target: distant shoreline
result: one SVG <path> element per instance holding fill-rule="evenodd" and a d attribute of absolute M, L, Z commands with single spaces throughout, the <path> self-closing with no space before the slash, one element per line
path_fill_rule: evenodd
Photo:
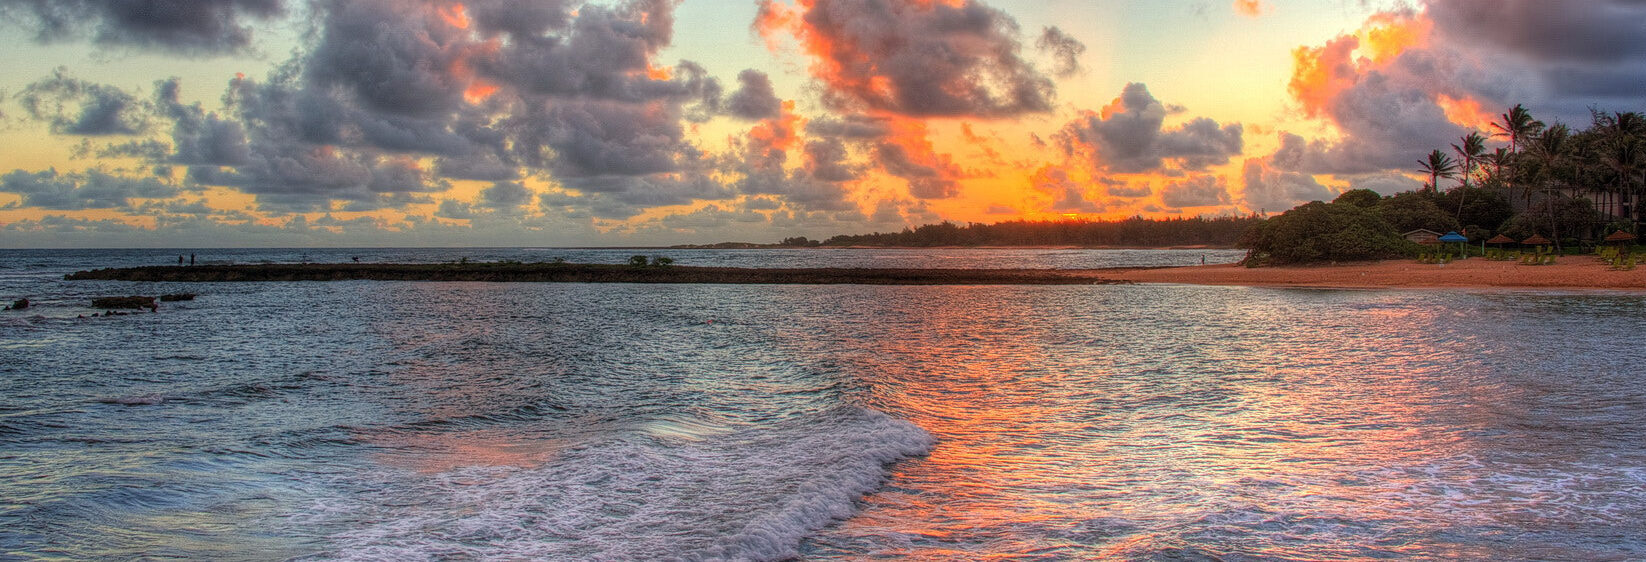
<path fill-rule="evenodd" d="M 374 264 L 342 263 L 155 266 L 80 271 L 64 277 L 69 280 L 111 280 L 181 282 L 304 281 L 370 280 L 616 283 L 945 285 L 1042 285 L 1151 283 L 1271 287 L 1348 288 L 1380 289 L 1473 288 L 1646 291 L 1646 267 L 1625 271 L 1612 270 L 1592 256 L 1567 256 L 1557 264 L 1530 266 L 1509 261 L 1463 260 L 1444 265 L 1422 264 L 1407 260 L 1321 265 L 1249 268 L 1234 264 L 1196 266 L 1087 269 L 936 269 L 914 268 L 748 268 L 679 266 L 653 267 L 601 264 L 490 262 L 430 264 Z"/>
<path fill-rule="evenodd" d="M 1099 245 L 1095 246 L 1079 245 L 978 245 L 895 246 L 863 245 L 835 246 L 831 245 L 811 246 L 791 246 L 745 243 L 721 243 L 705 245 L 680 245 L 660 248 L 652 247 L 612 248 L 574 248 L 578 249 L 593 249 L 676 250 L 744 249 L 759 250 L 771 249 L 784 250 L 852 250 L 875 249 L 898 250 L 1073 250 L 1239 250 L 1234 246 L 1200 245 L 1137 246 L 1131 245 Z"/>
<path fill-rule="evenodd" d="M 1009 269 L 821 268 L 751 268 L 668 266 L 663 267 L 595 264 L 493 262 L 431 264 L 374 264 L 340 263 L 155 266 L 103 269 L 66 274 L 65 280 L 110 280 L 167 282 L 341 281 L 346 280 L 627 283 L 767 284 L 975 285 L 996 284 L 1108 284 L 1125 282 L 1090 274 L 1093 270 Z"/>
<path fill-rule="evenodd" d="M 1119 269 L 1101 270 L 1104 277 L 1136 283 L 1168 283 L 1270 287 L 1346 288 L 1374 289 L 1473 288 L 1646 291 L 1646 266 L 1626 271 L 1613 270 L 1593 256 L 1567 256 L 1550 265 L 1520 265 L 1512 261 L 1491 261 L 1479 258 L 1456 261 L 1449 264 L 1421 264 L 1411 260 L 1394 260 L 1341 264 L 1249 268 L 1236 264 L 1137 269 Z"/>

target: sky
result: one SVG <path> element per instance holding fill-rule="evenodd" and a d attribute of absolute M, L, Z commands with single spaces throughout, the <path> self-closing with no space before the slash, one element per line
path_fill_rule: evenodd
<path fill-rule="evenodd" d="M 1587 126 L 1592 111 L 1646 111 L 1646 4 L 1635 0 L 628 0 L 0 0 L 0 247 L 616 246 L 753 241 L 895 230 L 946 220 L 959 223 L 1072 218 L 1185 217 L 1278 212 L 1359 187 L 1389 194 L 1422 186 L 1416 162 L 1523 103 L 1539 120 Z"/>

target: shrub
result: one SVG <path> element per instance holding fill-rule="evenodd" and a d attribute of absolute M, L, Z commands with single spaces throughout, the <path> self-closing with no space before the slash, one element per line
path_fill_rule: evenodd
<path fill-rule="evenodd" d="M 643 255 L 632 255 L 628 261 L 628 265 L 635 267 L 643 267 L 647 265 L 648 261 L 647 257 Z"/>
<path fill-rule="evenodd" d="M 1334 204 L 1348 204 L 1364 208 L 1369 208 L 1375 206 L 1382 201 L 1382 196 L 1372 190 L 1366 189 L 1353 189 L 1343 193 L 1332 202 Z"/>
<path fill-rule="evenodd" d="M 1243 237 L 1242 246 L 1250 248 L 1247 265 L 1276 265 L 1331 261 L 1346 261 L 1394 258 L 1409 255 L 1413 245 L 1398 235 L 1391 226 L 1369 210 L 1355 205 L 1328 204 L 1317 201 L 1300 206 L 1255 226 Z"/>
<path fill-rule="evenodd" d="M 1458 230 L 1459 226 L 1454 213 L 1443 211 L 1439 205 L 1441 197 L 1424 192 L 1403 192 L 1382 200 L 1373 210 L 1377 216 L 1387 223 L 1398 233 L 1403 233 L 1418 229 L 1426 229 L 1441 233 Z"/>
<path fill-rule="evenodd" d="M 672 265 L 673 261 L 672 259 L 664 256 L 653 256 L 650 265 L 654 267 L 666 267 Z"/>

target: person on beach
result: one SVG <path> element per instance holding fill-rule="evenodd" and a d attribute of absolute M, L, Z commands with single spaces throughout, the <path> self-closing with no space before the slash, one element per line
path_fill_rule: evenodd
<path fill-rule="evenodd" d="M 181 266 L 184 264 L 184 259 L 182 255 L 179 255 L 178 260 L 178 265 Z"/>
<path fill-rule="evenodd" d="M 189 265 L 191 266 L 195 265 L 196 262 L 195 258 L 195 254 L 190 253 L 189 258 Z"/>

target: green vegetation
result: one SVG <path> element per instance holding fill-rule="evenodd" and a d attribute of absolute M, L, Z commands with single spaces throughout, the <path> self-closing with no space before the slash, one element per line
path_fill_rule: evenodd
<path fill-rule="evenodd" d="M 1250 249 L 1247 265 L 1284 264 L 1412 256 L 1427 261 L 1447 261 L 1456 248 L 1423 248 L 1400 238 L 1400 234 L 1421 228 L 1437 232 L 1459 231 L 1469 238 L 1472 248 L 1498 234 L 1520 241 L 1536 235 L 1552 240 L 1552 249 L 1532 253 L 1527 263 L 1552 263 L 1555 256 L 1574 250 L 1587 252 L 1599 246 L 1599 239 L 1617 230 L 1639 234 L 1646 189 L 1646 116 L 1636 112 L 1592 113 L 1590 127 L 1578 132 L 1563 124 L 1546 125 L 1517 104 L 1493 124 L 1494 136 L 1507 141 L 1509 146 L 1487 152 L 1483 135 L 1470 133 L 1451 145 L 1452 155 L 1439 148 L 1417 162 L 1417 170 L 1430 179 L 1421 190 L 1383 197 L 1366 190 L 1349 190 L 1332 203 L 1312 202 L 1258 224 L 1242 238 L 1242 246 Z M 1443 193 L 1438 189 L 1441 179 L 1456 179 L 1456 185 Z"/>
<path fill-rule="evenodd" d="M 1362 207 L 1353 200 L 1340 199 L 1332 203 L 1312 202 L 1295 208 L 1252 227 L 1241 240 L 1242 246 L 1251 249 L 1246 262 L 1247 266 L 1294 264 L 1327 261 L 1347 261 L 1391 258 L 1409 255 L 1415 245 L 1401 237 L 1376 211 L 1377 207 Z"/>
<path fill-rule="evenodd" d="M 1263 220 L 1255 216 L 1238 216 L 1150 219 L 1136 217 L 1115 221 L 1070 220 L 1060 221 L 1009 221 L 991 224 L 973 224 L 962 226 L 949 222 L 926 225 L 893 233 L 879 233 L 856 235 L 837 235 L 819 243 L 801 237 L 784 239 L 783 246 L 881 246 L 904 247 L 961 246 L 1114 246 L 1153 247 L 1198 245 L 1230 247 L 1236 244 L 1244 231 Z"/>

